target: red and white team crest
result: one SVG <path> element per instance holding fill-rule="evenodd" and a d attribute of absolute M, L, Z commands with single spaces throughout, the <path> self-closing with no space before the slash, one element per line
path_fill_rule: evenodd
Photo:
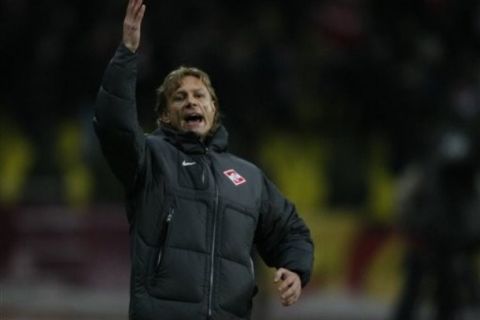
<path fill-rule="evenodd" d="M 236 186 L 240 185 L 246 182 L 246 179 L 239 174 L 233 169 L 230 169 L 223 172 Z"/>

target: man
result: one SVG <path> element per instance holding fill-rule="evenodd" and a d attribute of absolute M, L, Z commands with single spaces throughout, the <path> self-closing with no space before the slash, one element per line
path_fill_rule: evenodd
<path fill-rule="evenodd" d="M 135 105 L 136 55 L 140 40 L 140 27 L 145 11 L 143 0 L 129 0 L 124 22 L 123 41 L 106 70 L 96 103 L 94 125 L 104 153 L 112 169 L 127 190 L 127 212 L 130 225 L 132 265 L 131 284 L 130 319 L 142 320 L 149 319 L 179 320 L 190 319 L 250 319 L 252 299 L 256 292 L 255 277 L 251 254 L 254 243 L 266 264 L 277 269 L 273 280 L 277 283 L 282 305 L 289 306 L 296 302 L 309 279 L 313 260 L 313 246 L 308 229 L 298 216 L 293 205 L 287 201 L 257 167 L 227 152 L 227 132 L 220 123 L 218 99 L 207 75 L 198 69 L 182 67 L 169 74 L 158 91 L 157 109 L 160 127 L 153 134 L 145 135 L 138 125 Z"/>

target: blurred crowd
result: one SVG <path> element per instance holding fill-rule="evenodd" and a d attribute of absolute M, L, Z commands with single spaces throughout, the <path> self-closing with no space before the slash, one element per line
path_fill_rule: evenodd
<path fill-rule="evenodd" d="M 418 241 L 418 236 L 437 222 L 448 227 L 460 219 L 458 203 L 466 201 L 461 197 L 445 197 L 451 190 L 432 190 L 427 186 L 460 186 L 468 190 L 461 195 L 477 200 L 477 153 L 480 129 L 480 2 L 471 0 L 415 0 L 395 1 L 367 0 L 201 1 L 148 1 L 139 56 L 138 108 L 140 122 L 147 132 L 155 128 L 155 89 L 170 70 L 180 65 L 198 66 L 210 74 L 220 99 L 220 107 L 231 138 L 231 150 L 261 165 L 305 211 L 318 213 L 327 208 L 350 208 L 362 216 L 369 231 L 358 239 L 368 238 L 379 225 L 383 231 L 398 226 L 414 239 L 418 250 L 418 242 L 450 240 L 458 235 L 446 235 L 440 231 Z M 125 1 L 53 1 L 1 0 L 0 5 L 0 27 L 3 31 L 0 64 L 0 205 L 6 207 L 21 204 L 65 204 L 75 207 L 122 200 L 122 193 L 101 156 L 92 126 L 93 105 L 104 68 L 120 42 Z M 445 213 L 419 222 L 409 218 L 423 211 L 437 212 L 427 207 L 447 198 L 454 215 Z M 461 163 L 460 174 L 452 168 L 457 179 L 444 177 L 444 163 Z M 475 227 L 478 214 L 467 214 L 457 225 L 460 234 L 464 225 Z M 424 263 L 410 259 L 410 272 L 420 265 L 428 269 L 437 256 Z M 299 159 L 291 158 L 292 154 L 303 154 Z M 356 287 L 355 271 L 351 282 Z M 417 195 L 425 201 L 418 203 Z"/>
<path fill-rule="evenodd" d="M 327 199 L 335 204 L 359 205 L 365 197 L 365 178 L 360 169 L 368 165 L 371 146 L 381 144 L 388 158 L 388 169 L 397 173 L 410 161 L 422 155 L 440 127 L 453 125 L 474 128 L 478 117 L 478 87 L 479 5 L 474 1 L 414 0 L 391 3 L 375 0 L 344 0 L 340 1 L 305 1 L 300 5 L 295 1 L 244 1 L 237 3 L 214 1 L 152 1 L 148 6 L 142 41 L 138 91 L 140 120 L 147 132 L 155 127 L 153 109 L 155 89 L 169 70 L 181 64 L 198 66 L 210 73 L 219 93 L 224 119 L 231 133 L 234 150 L 253 159 L 261 158 L 258 150 L 278 133 L 330 142 L 336 148 L 330 148 L 330 186 Z M 0 4 L 0 25 L 5 32 L 2 45 L 0 100 L 2 128 L 2 159 L 19 158 L 7 169 L 9 161 L 2 161 L 2 170 L 14 175 L 3 189 L 18 185 L 17 191 L 3 191 L 18 194 L 22 201 L 57 201 L 69 196 L 61 193 L 68 189 L 73 202 L 97 200 L 107 196 L 102 173 L 105 169 L 92 134 L 91 122 L 92 106 L 104 67 L 120 41 L 124 3 L 120 1 L 87 2 L 83 1 L 51 1 L 47 4 L 23 0 L 3 0 Z M 82 181 L 81 186 L 67 188 L 46 186 L 69 184 L 69 180 Z"/>
<path fill-rule="evenodd" d="M 338 1 L 304 1 L 301 6 L 295 1 L 245 1 L 237 3 L 215 1 L 149 2 L 142 43 L 138 90 L 140 121 L 148 132 L 155 126 L 153 110 L 155 88 L 170 69 L 182 64 L 199 66 L 211 74 L 220 96 L 224 120 L 231 132 L 234 149 L 252 158 L 257 158 L 266 138 L 279 132 L 332 141 L 335 146 L 329 199 L 335 203 L 359 204 L 363 197 L 361 172 L 343 174 L 345 167 L 360 168 L 369 160 L 370 145 L 381 143 L 387 151 L 389 168 L 397 172 L 413 159 L 422 155 L 440 127 L 454 125 L 474 128 L 478 115 L 478 87 L 479 6 L 475 1 L 413 0 L 387 4 L 383 1 L 342 0 Z M 46 176 L 72 175 L 72 179 L 85 180 L 82 185 L 94 199 L 103 198 L 105 188 L 97 189 L 99 175 L 87 172 L 97 170 L 99 158 L 90 123 L 94 98 L 105 66 L 120 41 L 124 3 L 120 1 L 87 2 L 81 1 L 51 1 L 47 4 L 23 0 L 3 0 L 0 4 L 1 27 L 7 31 L 3 36 L 1 66 L 3 73 L 0 97 L 3 140 L 22 140 L 20 144 L 2 140 L 2 158 L 16 157 L 27 160 L 16 161 L 34 189 L 43 189 L 50 202 L 65 196 L 42 187 L 56 181 L 40 182 Z M 38 200 L 38 190 L 28 190 L 22 200 Z"/>

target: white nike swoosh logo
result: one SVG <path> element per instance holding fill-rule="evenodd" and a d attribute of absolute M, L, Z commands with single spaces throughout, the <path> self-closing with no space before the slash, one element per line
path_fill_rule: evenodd
<path fill-rule="evenodd" d="M 183 159 L 182 166 L 191 166 L 196 164 L 196 162 L 188 162 L 184 160 Z"/>

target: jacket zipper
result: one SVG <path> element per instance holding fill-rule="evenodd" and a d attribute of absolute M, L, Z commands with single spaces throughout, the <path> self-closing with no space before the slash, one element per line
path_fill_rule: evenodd
<path fill-rule="evenodd" d="M 219 193 L 218 186 L 216 181 L 214 169 L 210 167 L 215 187 L 214 211 L 213 218 L 213 229 L 212 233 L 211 254 L 211 265 L 210 272 L 209 287 L 208 310 L 208 317 L 210 320 L 212 316 L 213 300 L 213 287 L 214 283 L 215 261 L 215 247 L 216 239 L 217 217 L 218 211 Z M 207 154 L 208 149 L 206 149 Z"/>
<path fill-rule="evenodd" d="M 160 244 L 160 247 L 156 262 L 156 270 L 159 267 L 162 259 L 167 239 L 169 227 L 174 213 L 174 207 L 170 208 L 169 212 L 165 220 L 164 225 L 162 236 L 162 240 Z"/>
<path fill-rule="evenodd" d="M 255 269 L 253 260 L 250 256 L 250 267 L 252 275 L 252 276 L 255 280 Z"/>

